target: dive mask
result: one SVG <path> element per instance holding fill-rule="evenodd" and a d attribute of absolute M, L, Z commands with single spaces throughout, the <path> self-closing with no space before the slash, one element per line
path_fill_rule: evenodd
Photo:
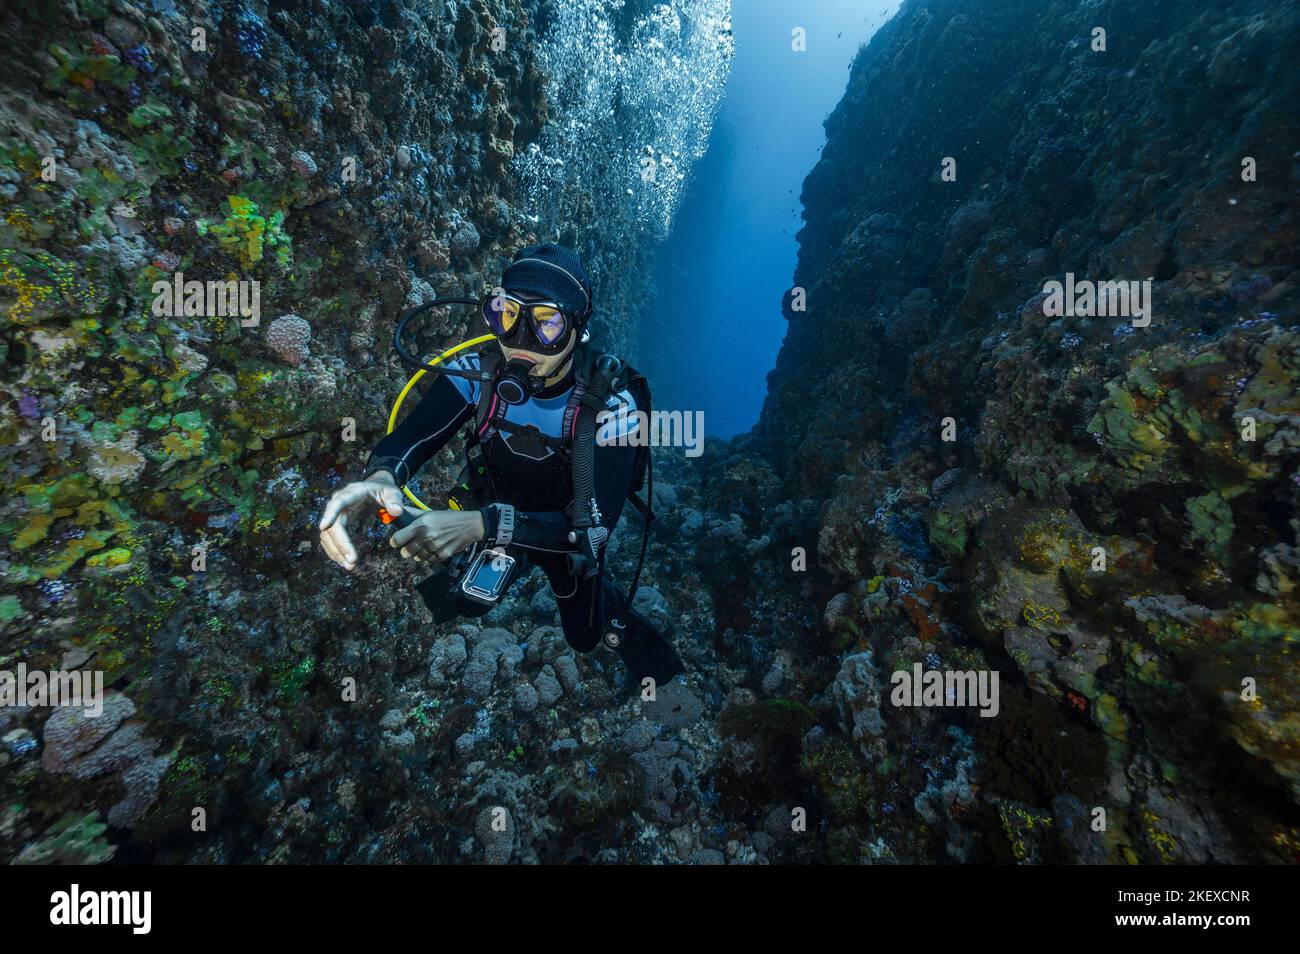
<path fill-rule="evenodd" d="M 576 325 L 576 321 L 556 302 L 542 300 L 525 301 L 498 289 L 482 301 L 482 311 L 494 335 L 502 341 L 511 342 L 512 347 L 547 354 L 558 354 L 566 348 L 568 331 Z M 533 340 L 513 341 L 526 324 Z"/>

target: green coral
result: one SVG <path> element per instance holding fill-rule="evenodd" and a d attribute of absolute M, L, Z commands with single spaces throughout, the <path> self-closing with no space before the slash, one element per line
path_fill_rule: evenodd
<path fill-rule="evenodd" d="M 1300 636 L 1300 627 L 1293 615 L 1280 605 L 1269 603 L 1259 603 L 1243 609 L 1239 607 L 1240 612 L 1231 625 L 1232 630 L 1239 636 L 1249 641 L 1262 641 L 1283 640 L 1294 643 Z"/>
<path fill-rule="evenodd" d="M 1124 378 L 1106 383 L 1107 396 L 1088 426 L 1089 430 L 1103 436 L 1108 451 L 1134 484 L 1154 475 L 1178 440 L 1200 445 L 1222 439 L 1222 429 L 1203 415 L 1191 392 L 1179 384 L 1198 389 L 1197 396 L 1202 401 L 1213 401 L 1213 396 L 1205 391 L 1192 371 L 1223 363 L 1223 356 L 1215 352 L 1207 352 L 1189 357 L 1173 348 L 1165 348 L 1140 358 L 1141 363 L 1129 369 Z"/>
<path fill-rule="evenodd" d="M 804 703 L 790 699 L 772 699 L 744 706 L 727 709 L 719 719 L 719 727 L 725 733 L 743 737 L 774 741 L 801 736 L 816 721 L 812 709 Z"/>
<path fill-rule="evenodd" d="M 965 513 L 945 510 L 934 510 L 928 516 L 929 542 L 950 561 L 959 561 L 964 555 L 968 543 L 969 519 Z"/>
<path fill-rule="evenodd" d="M 166 105 L 152 100 L 135 108 L 128 116 L 128 122 L 134 127 L 145 127 L 164 118 L 170 117 L 173 113 Z"/>
<path fill-rule="evenodd" d="M 106 82 L 123 90 L 127 89 L 136 74 L 134 67 L 123 63 L 117 55 L 105 54 L 101 55 L 70 51 L 58 44 L 51 43 L 48 50 L 58 64 L 54 75 L 45 80 L 45 88 L 52 91 L 59 91 L 70 85 L 90 90 L 96 82 Z"/>
<path fill-rule="evenodd" d="M 11 323 L 22 325 L 34 324 L 53 316 L 90 315 L 99 313 L 108 301 L 113 290 L 96 281 L 85 267 L 65 262 L 41 250 L 26 254 L 14 248 L 2 248 L 0 252 L 0 288 L 12 302 L 7 310 Z"/>
<path fill-rule="evenodd" d="M 1037 861 L 1047 835 L 1054 826 L 1055 822 L 1051 815 L 1034 809 L 1029 806 L 1001 799 L 997 804 L 999 820 L 1017 861 Z"/>
<path fill-rule="evenodd" d="M 1122 760 L 1127 753 L 1129 724 L 1121 709 L 1117 698 L 1110 694 L 1102 694 L 1095 702 L 1093 709 L 1093 718 L 1106 736 L 1107 747 L 1113 760 Z"/>
<path fill-rule="evenodd" d="M 215 700 L 220 703 L 227 703 L 233 701 L 236 696 L 236 690 L 230 681 L 223 677 L 214 677 L 207 682 L 203 690 L 204 696 Z"/>
<path fill-rule="evenodd" d="M 161 444 L 169 459 L 176 461 L 183 461 L 200 456 L 204 450 L 204 444 L 208 434 L 208 429 L 202 413 L 197 410 L 174 415 L 170 421 L 170 425 L 178 429 L 162 437 Z"/>
<path fill-rule="evenodd" d="M 12 595 L 6 595 L 0 598 L 0 623 L 9 622 L 22 616 L 24 612 L 21 603 L 17 597 Z"/>
<path fill-rule="evenodd" d="M 1220 564 L 1227 565 L 1230 559 L 1229 546 L 1234 528 L 1232 508 L 1220 493 L 1212 491 L 1202 496 L 1190 499 L 1186 503 L 1186 510 L 1194 537 L 1205 545 L 1206 552 Z"/>
<path fill-rule="evenodd" d="M 206 231 L 217 236 L 221 247 L 226 251 L 237 256 L 246 269 L 263 260 L 265 249 L 272 249 L 280 266 L 288 267 L 292 262 L 292 238 L 282 229 L 284 210 L 277 210 L 268 218 L 261 216 L 257 202 L 241 195 L 230 195 L 228 201 L 231 211 L 223 223 L 209 226 Z"/>
<path fill-rule="evenodd" d="M 1107 382 L 1107 399 L 1087 426 L 1090 431 L 1102 435 L 1108 449 L 1134 478 L 1145 474 L 1159 465 L 1169 448 L 1168 431 L 1157 426 L 1157 422 L 1139 406 L 1138 399 L 1125 385 L 1117 382 Z"/>
<path fill-rule="evenodd" d="M 118 547 L 102 553 L 98 553 L 88 558 L 85 564 L 89 567 L 102 567 L 114 568 L 127 564 L 130 560 L 133 552 L 129 549 Z"/>
<path fill-rule="evenodd" d="M 812 782 L 832 818 L 840 822 L 848 821 L 861 814 L 874 815 L 874 790 L 872 777 L 864 768 L 862 761 L 848 744 L 841 739 L 833 736 L 825 738 L 821 744 L 805 748 L 801 762 L 802 773 Z"/>
<path fill-rule="evenodd" d="M 132 157 L 142 172 L 142 182 L 151 185 L 160 176 L 176 176 L 180 171 L 179 159 L 194 149 L 193 143 L 171 124 L 165 123 L 156 128 L 150 128 L 136 139 L 131 148 Z M 151 123 L 160 116 L 156 112 L 147 120 Z M 146 121 L 147 116 L 140 116 L 140 122 Z"/>
<path fill-rule="evenodd" d="M 115 536 L 130 532 L 134 525 L 133 515 L 128 507 L 114 498 L 101 496 L 94 480 L 85 474 L 74 474 L 51 482 L 26 485 L 18 488 L 28 505 L 28 513 L 0 523 L 0 532 L 12 534 L 10 548 L 17 550 L 31 549 L 45 541 L 57 520 L 68 518 L 82 531 L 81 535 L 64 541 L 56 551 L 39 550 L 48 562 L 33 567 L 20 566 L 14 567 L 14 580 L 20 583 L 33 583 L 42 578 L 58 578 L 87 556 L 102 548 Z"/>
<path fill-rule="evenodd" d="M 1175 837 L 1163 828 L 1164 820 L 1157 814 L 1149 809 L 1145 808 L 1140 811 L 1140 818 L 1147 841 L 1158 856 L 1160 863 L 1165 864 L 1172 864 L 1182 860 L 1180 847 Z"/>
<path fill-rule="evenodd" d="M 299 702 L 306 687 L 314 675 L 317 661 L 315 657 L 309 656 L 294 663 L 280 665 L 274 674 L 279 696 L 286 705 L 292 708 Z"/>
<path fill-rule="evenodd" d="M 44 839 L 23 849 L 14 860 L 14 864 L 55 864 L 94 865 L 104 863 L 113 857 L 117 848 L 101 837 L 107 829 L 107 825 L 99 821 L 98 812 L 84 815 L 68 814 L 47 831 Z"/>

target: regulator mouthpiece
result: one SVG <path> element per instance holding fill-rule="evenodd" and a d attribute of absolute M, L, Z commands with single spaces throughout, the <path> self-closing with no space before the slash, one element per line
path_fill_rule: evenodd
<path fill-rule="evenodd" d="M 502 402 L 510 406 L 522 405 L 544 383 L 530 374 L 532 366 L 528 361 L 516 358 L 509 361 L 501 369 L 495 385 L 495 393 Z"/>

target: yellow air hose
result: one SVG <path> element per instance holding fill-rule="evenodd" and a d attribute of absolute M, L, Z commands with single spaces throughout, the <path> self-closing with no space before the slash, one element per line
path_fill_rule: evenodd
<path fill-rule="evenodd" d="M 427 373 L 424 368 L 416 371 L 398 395 L 388 418 L 386 434 L 390 434 L 394 429 L 399 411 L 406 397 L 416 383 Z M 461 343 L 445 351 L 432 360 L 429 364 L 437 364 L 468 348 L 495 340 L 495 335 L 487 334 Z M 423 502 L 404 484 L 401 488 L 403 494 L 421 510 L 432 510 Z"/>

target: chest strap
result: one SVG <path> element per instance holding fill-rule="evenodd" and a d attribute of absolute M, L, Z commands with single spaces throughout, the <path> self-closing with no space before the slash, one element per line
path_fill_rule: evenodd
<path fill-rule="evenodd" d="M 507 434 L 530 430 L 537 432 L 536 437 L 549 448 L 567 456 L 576 437 L 580 412 L 583 407 L 591 407 L 597 414 L 608 409 L 606 403 L 589 394 L 589 382 L 578 368 L 575 359 L 575 382 L 570 391 L 563 414 L 560 438 L 544 434 L 534 425 L 515 425 L 506 419 L 509 406 L 486 388 L 481 392 L 477 407 L 473 442 L 485 445 L 496 430 Z M 499 363 L 500 356 L 489 352 L 482 355 L 482 368 L 492 374 Z"/>

